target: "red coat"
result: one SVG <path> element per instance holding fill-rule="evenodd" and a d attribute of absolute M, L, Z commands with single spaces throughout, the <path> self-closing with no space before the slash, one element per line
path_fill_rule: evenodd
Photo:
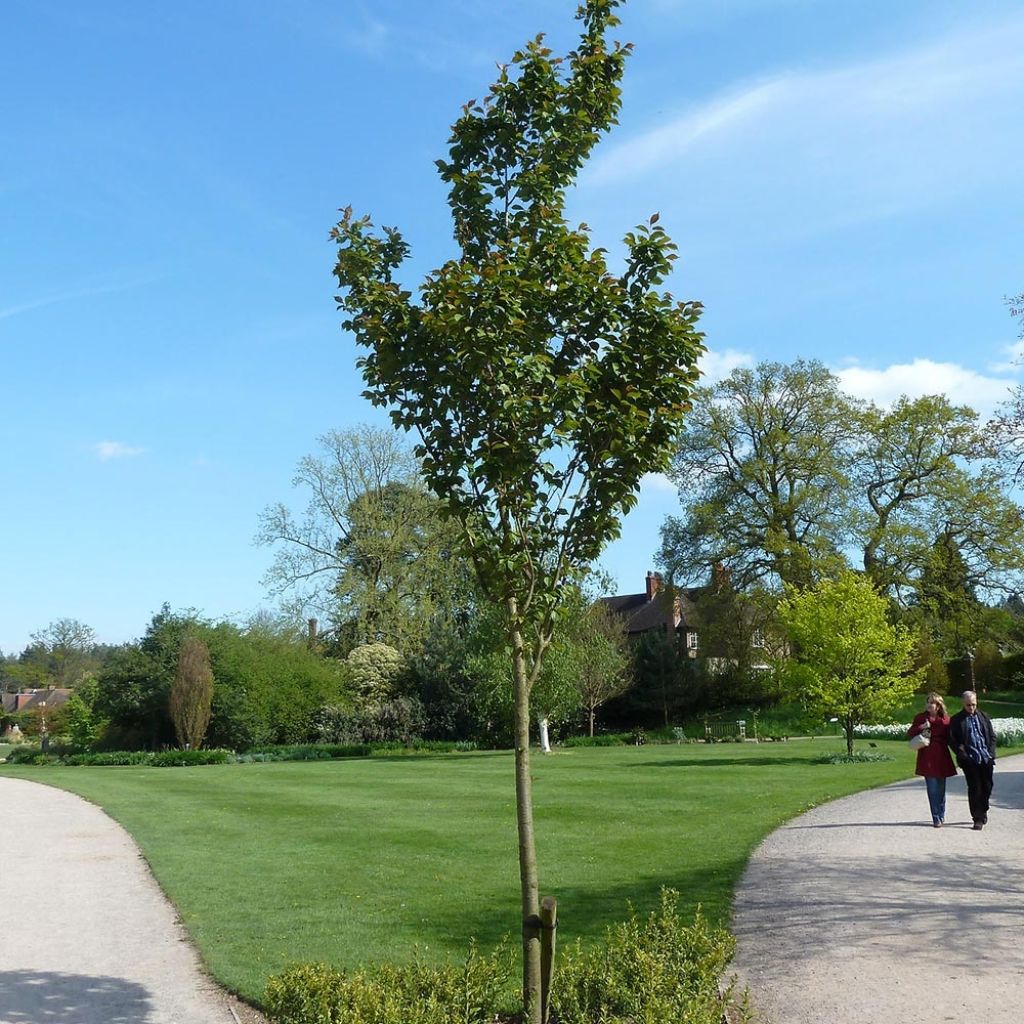
<path fill-rule="evenodd" d="M 950 720 L 948 716 L 929 720 L 926 712 L 921 712 L 915 716 L 907 733 L 908 739 L 922 731 L 927 723 L 931 727 L 931 740 L 929 745 L 917 751 L 916 775 L 935 778 L 946 778 L 955 776 L 957 772 L 948 748 L 947 742 Z"/>

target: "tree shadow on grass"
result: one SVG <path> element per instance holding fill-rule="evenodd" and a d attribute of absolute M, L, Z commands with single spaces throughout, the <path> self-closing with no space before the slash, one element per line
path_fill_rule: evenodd
<path fill-rule="evenodd" d="M 678 864 L 666 864 L 663 871 L 641 875 L 611 884 L 594 885 L 581 878 L 571 883 L 542 875 L 541 884 L 542 895 L 553 895 L 557 898 L 560 944 L 581 939 L 587 943 L 602 939 L 607 927 L 627 919 L 632 905 L 642 916 L 656 908 L 663 888 L 675 889 L 680 895 L 679 906 L 686 920 L 699 903 L 707 919 L 724 925 L 730 917 L 731 889 L 720 884 L 723 873 L 738 875 L 746 858 L 737 857 L 717 865 L 713 879 L 705 869 Z M 467 950 L 471 939 L 476 939 L 482 949 L 492 948 L 506 936 L 514 947 L 518 945 L 520 934 L 519 892 L 511 887 L 499 900 L 486 905 L 469 905 L 454 898 L 445 910 L 432 912 L 429 924 L 434 941 L 459 957 Z M 685 861 L 685 851 L 680 849 L 680 861 Z"/>
<path fill-rule="evenodd" d="M 636 762 L 623 766 L 634 768 L 667 768 L 690 767 L 779 766 L 806 765 L 814 764 L 814 755 L 777 757 L 753 756 L 732 758 L 714 757 L 682 757 L 669 760 Z"/>
<path fill-rule="evenodd" d="M 0 1019 L 7 1024 L 115 1024 L 145 1024 L 152 1019 L 153 1005 L 148 991 L 138 984 L 119 978 L 68 974 L 56 972 L 20 971 L 0 971 Z"/>

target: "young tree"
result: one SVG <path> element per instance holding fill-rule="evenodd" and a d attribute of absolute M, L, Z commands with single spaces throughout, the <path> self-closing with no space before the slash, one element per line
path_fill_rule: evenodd
<path fill-rule="evenodd" d="M 603 601 L 592 604 L 580 621 L 577 630 L 578 654 L 577 658 L 576 685 L 587 718 L 588 736 L 594 736 L 597 711 L 609 701 L 625 692 L 631 682 L 629 656 L 625 647 L 626 642 L 621 621 Z"/>
<path fill-rule="evenodd" d="M 877 592 L 869 579 L 848 570 L 833 580 L 824 580 L 811 589 L 800 592 L 791 587 L 779 606 L 779 614 L 796 648 L 797 657 L 807 670 L 802 681 L 802 700 L 826 716 L 837 716 L 843 723 L 848 753 L 853 754 L 854 727 L 884 714 L 912 696 L 922 673 L 911 668 L 915 647 L 915 637 L 905 626 L 888 622 L 888 600 Z"/>
<path fill-rule="evenodd" d="M 182 641 L 175 673 L 170 689 L 169 700 L 170 714 L 179 744 L 189 749 L 200 749 L 209 725 L 214 688 L 214 678 L 210 663 L 210 655 L 206 644 L 196 636 L 188 635 Z"/>
<path fill-rule="evenodd" d="M 369 351 L 360 361 L 371 402 L 390 408 L 394 424 L 414 433 L 425 479 L 458 523 L 484 593 L 503 609 L 512 660 L 515 713 L 515 765 L 524 958 L 524 999 L 531 1021 L 541 1021 L 539 894 L 529 766 L 530 692 L 539 677 L 565 588 L 618 532 L 621 515 L 635 504 L 641 475 L 663 466 L 688 405 L 701 349 L 698 303 L 678 303 L 657 290 L 671 269 L 675 248 L 654 217 L 625 238 L 624 271 L 612 274 L 601 249 L 590 250 L 587 226 L 571 227 L 564 217 L 565 196 L 597 141 L 615 123 L 627 47 L 606 43 L 620 0 L 585 0 L 578 13 L 583 26 L 579 47 L 557 59 L 538 37 L 514 55 L 483 102 L 469 101 L 453 128 L 448 159 L 437 163 L 447 185 L 459 254 L 427 277 L 417 300 L 394 279 L 410 250 L 397 228 L 375 233 L 368 217 L 356 218 L 348 208 L 334 231 L 344 324 Z"/>

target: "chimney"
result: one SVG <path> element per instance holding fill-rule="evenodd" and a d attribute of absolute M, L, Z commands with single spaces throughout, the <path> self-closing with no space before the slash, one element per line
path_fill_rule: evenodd
<path fill-rule="evenodd" d="M 714 563 L 712 570 L 711 584 L 714 591 L 718 592 L 730 586 L 731 579 L 731 570 L 719 561 Z"/>
<path fill-rule="evenodd" d="M 308 629 L 308 642 L 313 643 L 317 640 L 318 632 L 318 620 L 314 617 L 308 619 L 307 623 Z"/>
<path fill-rule="evenodd" d="M 646 578 L 646 594 L 648 602 L 653 600 L 662 588 L 662 577 L 660 573 L 648 571 Z"/>

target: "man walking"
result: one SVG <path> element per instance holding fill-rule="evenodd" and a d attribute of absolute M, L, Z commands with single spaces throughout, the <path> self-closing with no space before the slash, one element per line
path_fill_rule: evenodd
<path fill-rule="evenodd" d="M 990 718 L 977 707 L 977 694 L 973 691 L 965 691 L 962 695 L 963 710 L 952 717 L 948 733 L 948 744 L 955 754 L 966 781 L 970 811 L 973 821 L 973 829 L 979 831 L 987 824 L 990 796 L 992 791 L 996 746 L 994 730 Z"/>

